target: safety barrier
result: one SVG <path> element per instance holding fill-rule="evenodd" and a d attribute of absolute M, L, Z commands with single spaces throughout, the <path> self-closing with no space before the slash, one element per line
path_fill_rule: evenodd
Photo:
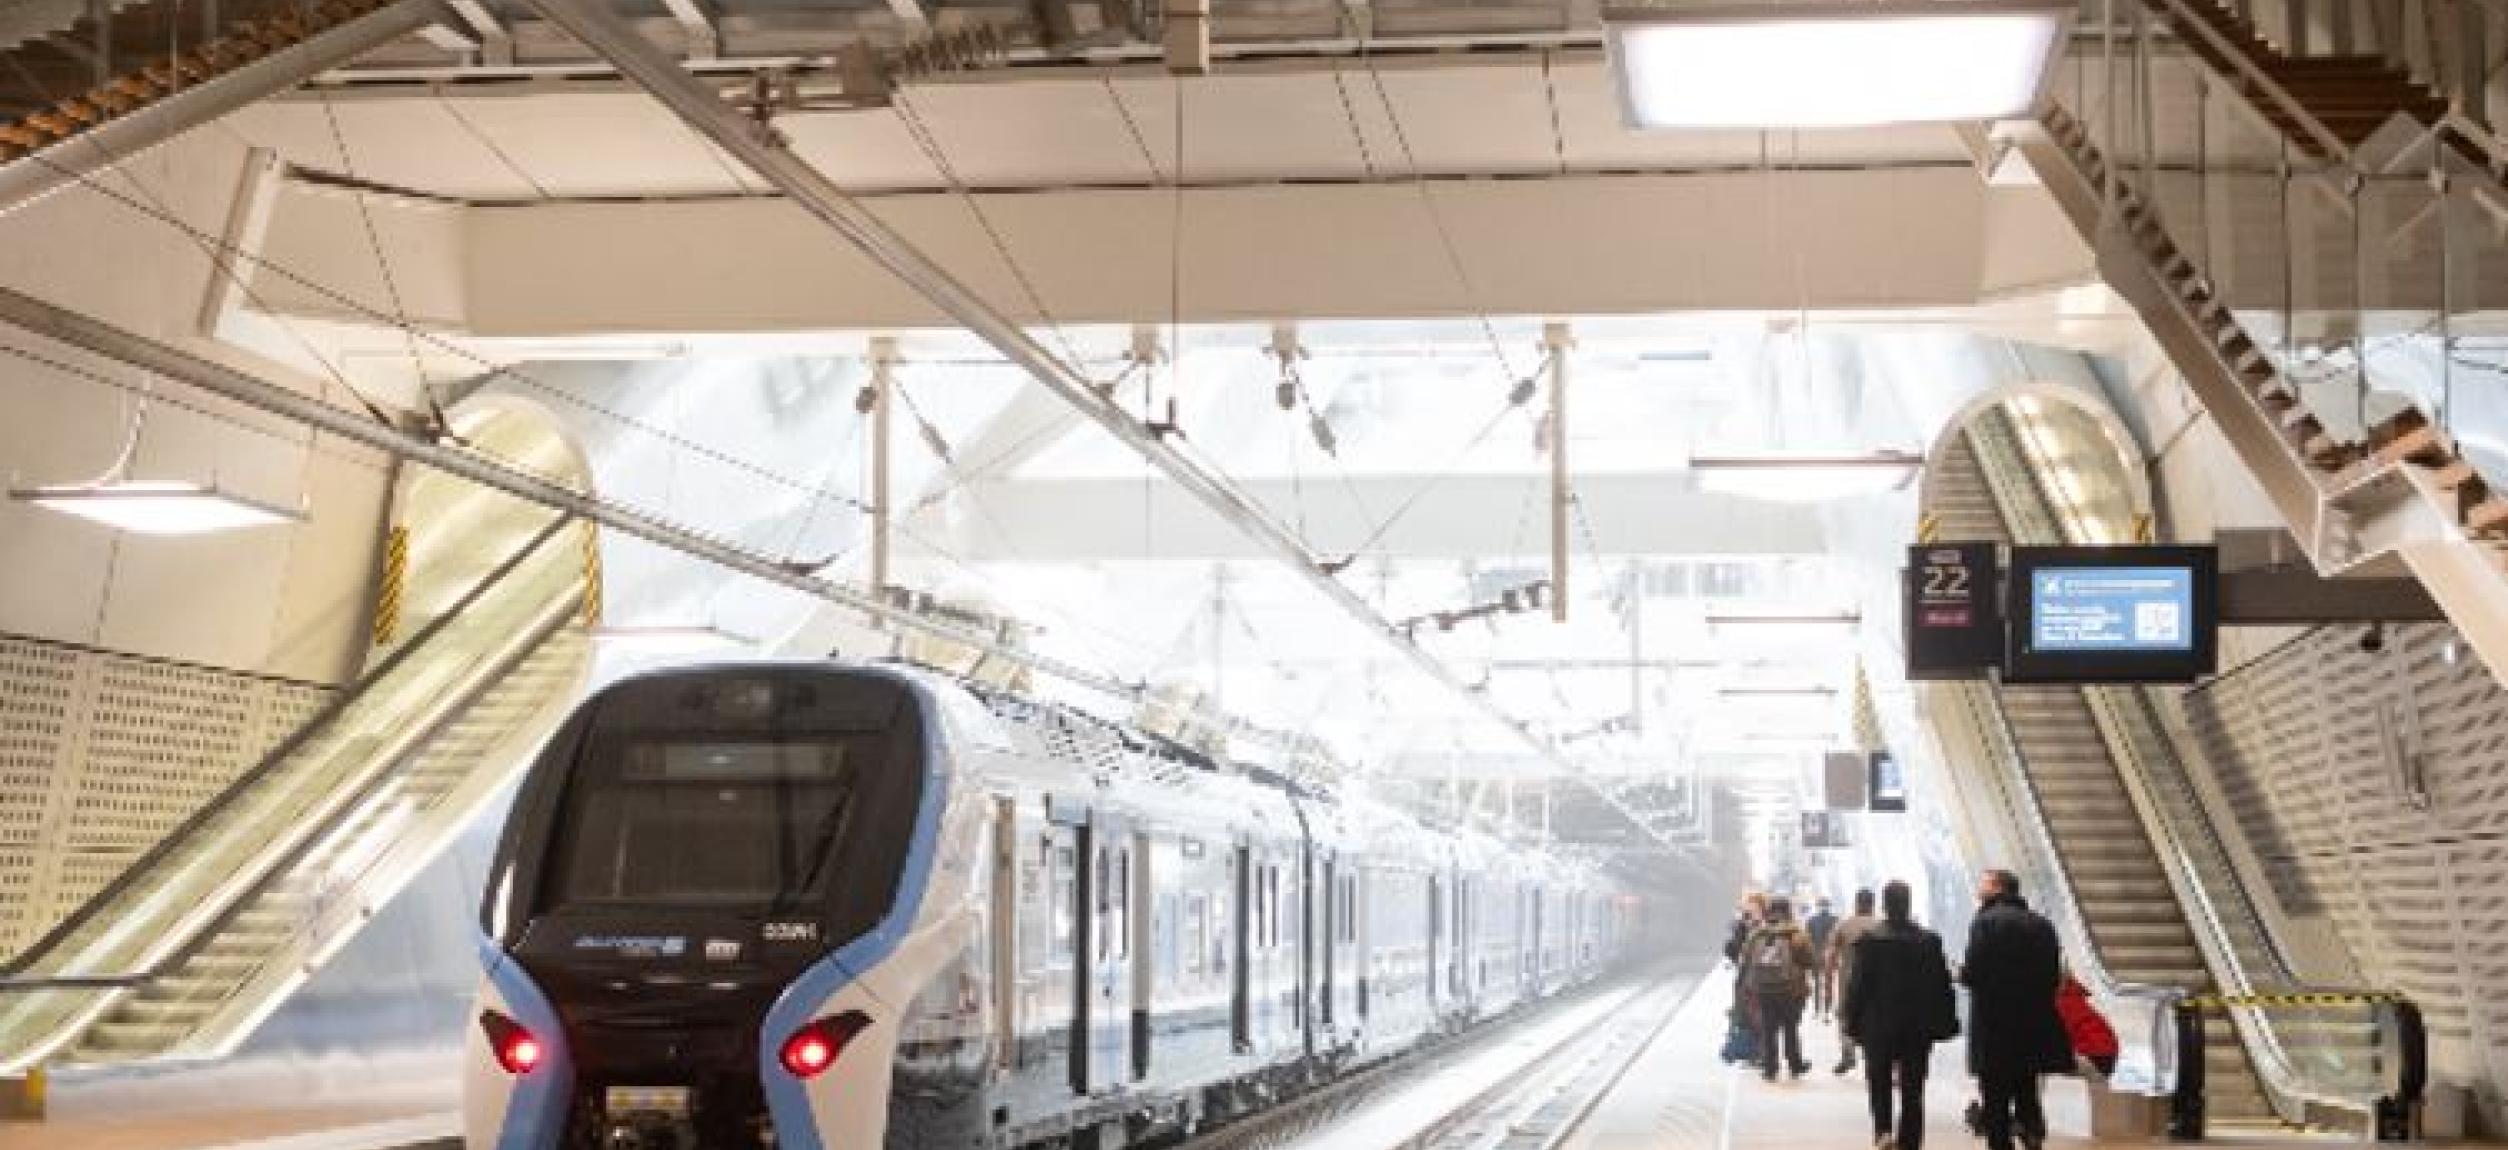
<path fill-rule="evenodd" d="M 2382 1063 L 2376 1095 L 2368 1101 L 2372 1138 L 2381 1142 L 2410 1142 L 2420 1135 L 2420 1112 L 2428 1081 L 2427 1036 L 2421 1010 L 2411 1000 L 2399 994 L 2373 991 L 2295 991 L 2241 995 L 2186 995 L 2171 1002 L 2175 1034 L 2174 1076 L 2167 1133 L 2175 1141 L 2200 1141 L 2206 1136 L 2205 1079 L 2206 1013 L 2233 1009 L 2299 1011 L 2366 1007 L 2376 1029 L 2381 1051 L 2390 1043 L 2395 1053 L 2390 1074 Z"/>

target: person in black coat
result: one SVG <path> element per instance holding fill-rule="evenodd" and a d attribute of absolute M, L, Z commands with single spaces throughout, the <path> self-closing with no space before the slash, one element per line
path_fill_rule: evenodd
<path fill-rule="evenodd" d="M 1959 1034 L 1955 995 L 1940 937 L 1912 921 L 1911 890 L 1905 882 L 1892 881 L 1882 888 L 1883 923 L 1857 939 L 1839 1014 L 1845 1036 L 1862 1047 L 1876 1144 L 1884 1150 L 1921 1150 L 1925 1125 L 1923 1101 L 1934 1043 Z"/>
<path fill-rule="evenodd" d="M 2039 1090 L 2039 1075 L 2069 1071 L 2073 1064 L 2068 1037 L 2054 1003 L 2062 973 L 2061 946 L 2052 924 L 2030 909 L 2021 895 L 2019 878 L 2007 871 L 1993 870 L 1984 873 L 1978 893 L 1982 908 L 1973 920 L 1959 981 L 1971 990 L 1969 1069 L 1978 1078 L 1988 1150 L 2013 1150 L 2015 1134 L 2023 1147 L 2039 1150 L 2047 1134 Z"/>

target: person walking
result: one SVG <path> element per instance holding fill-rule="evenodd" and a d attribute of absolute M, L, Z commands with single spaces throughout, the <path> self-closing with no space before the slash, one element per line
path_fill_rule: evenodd
<path fill-rule="evenodd" d="M 2071 1044 L 2055 1005 L 2062 970 L 2061 947 L 2053 926 L 2026 905 L 2018 877 L 2005 870 L 1988 870 L 1981 877 L 1978 893 L 1981 907 L 1972 924 L 1958 980 L 1971 991 L 1969 1062 L 1981 1093 L 1982 1123 L 1989 1150 L 2013 1150 L 2015 1142 L 2031 1150 L 2042 1148 L 2047 1130 L 2040 1094 L 2039 1076 L 2072 1069 Z"/>
<path fill-rule="evenodd" d="M 1847 1040 L 1863 1048 L 1870 1111 L 1878 1150 L 1921 1150 L 1925 1126 L 1923 1102 L 1934 1044 L 1959 1034 L 1955 995 L 1940 937 L 1912 920 L 1912 895 L 1907 883 L 1892 880 L 1882 888 L 1883 922 L 1856 941 L 1837 1016 Z"/>
<path fill-rule="evenodd" d="M 1843 987 L 1851 976 L 1854 945 L 1880 924 L 1874 913 L 1873 891 L 1867 888 L 1856 891 L 1853 897 L 1853 913 L 1835 928 L 1827 948 L 1821 955 L 1822 967 L 1833 985 Z M 1840 1076 L 1852 1073 L 1857 1066 L 1857 1044 L 1844 1037 L 1843 1019 L 1841 1015 L 1840 1060 L 1832 1070 Z"/>
<path fill-rule="evenodd" d="M 1815 1018 L 1826 1020 L 1833 1017 L 1836 1001 L 1837 984 L 1834 977 L 1835 971 L 1826 960 L 1833 933 L 1839 920 L 1832 912 L 1830 900 L 1823 895 L 1816 900 L 1814 912 L 1803 922 L 1816 958 L 1812 974 L 1813 984 L 1812 1006 Z"/>
<path fill-rule="evenodd" d="M 1756 1005 L 1759 1022 L 1760 1057 L 1763 1079 L 1774 1081 L 1781 1063 L 1798 1079 L 1810 1068 L 1801 1051 L 1800 1020 L 1809 991 L 1809 974 L 1815 960 L 1808 935 L 1792 919 L 1790 902 L 1781 896 L 1768 900 L 1765 922 L 1750 934 L 1742 949 L 1741 975 Z"/>

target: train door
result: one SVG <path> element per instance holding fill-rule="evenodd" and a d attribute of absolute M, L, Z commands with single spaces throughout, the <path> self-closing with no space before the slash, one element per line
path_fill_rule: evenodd
<path fill-rule="evenodd" d="M 1431 1015 L 1437 1015 L 1437 1006 L 1451 994 L 1445 983 L 1448 950 L 1455 950 L 1455 945 L 1445 939 L 1447 932 L 1445 905 L 1445 877 L 1431 871 L 1427 881 L 1427 1008 Z"/>
<path fill-rule="evenodd" d="M 1169 921 L 1170 903 L 1158 897 L 1156 856 L 1149 833 L 1138 830 L 1129 837 L 1129 900 L 1129 947 L 1131 995 L 1129 1021 L 1131 1079 L 1138 1081 L 1147 1078 L 1152 1054 L 1151 1012 L 1157 990 L 1156 978 L 1175 924 Z"/>
<path fill-rule="evenodd" d="M 1339 938 L 1336 915 L 1339 905 L 1336 862 L 1332 855 L 1318 848 L 1310 853 L 1309 876 L 1320 874 L 1320 882 L 1310 881 L 1307 887 L 1310 909 L 1306 916 L 1308 940 L 1306 950 L 1315 957 L 1312 966 L 1316 969 L 1313 1024 L 1308 1027 L 1307 1051 L 1311 1056 L 1320 1045 L 1328 1046 L 1336 1040 L 1334 1030 L 1337 1020 L 1334 1006 L 1336 954 Z"/>
<path fill-rule="evenodd" d="M 1129 918 L 1131 844 L 1128 831 L 1121 820 L 1099 813 L 1078 828 L 1078 878 L 1076 889 L 1075 1004 L 1072 1025 L 1072 1083 L 1075 1093 L 1096 1096 L 1118 1088 L 1128 1073 L 1132 991 L 1128 962 L 1131 945 Z"/>
<path fill-rule="evenodd" d="M 1251 999 L 1252 933 L 1255 925 L 1253 865 L 1249 845 L 1241 840 L 1234 849 L 1232 863 L 1235 896 L 1232 901 L 1233 953 L 1231 1004 L 1231 1023 L 1234 1049 L 1241 1055 L 1253 1052 Z"/>

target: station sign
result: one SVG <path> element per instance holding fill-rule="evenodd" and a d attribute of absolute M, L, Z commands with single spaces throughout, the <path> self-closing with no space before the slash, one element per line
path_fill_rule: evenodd
<path fill-rule="evenodd" d="M 1904 581 L 1903 613 L 1908 680 L 1980 679 L 2003 662 L 2007 645 L 2001 608 L 2001 584 L 1997 544 L 1990 542 L 1954 542 L 1911 546 Z"/>
<path fill-rule="evenodd" d="M 1852 845 L 1849 839 L 1846 820 L 1842 816 L 1823 811 L 1803 811 L 1801 815 L 1801 839 L 1803 848 L 1816 850 L 1844 848 Z"/>

